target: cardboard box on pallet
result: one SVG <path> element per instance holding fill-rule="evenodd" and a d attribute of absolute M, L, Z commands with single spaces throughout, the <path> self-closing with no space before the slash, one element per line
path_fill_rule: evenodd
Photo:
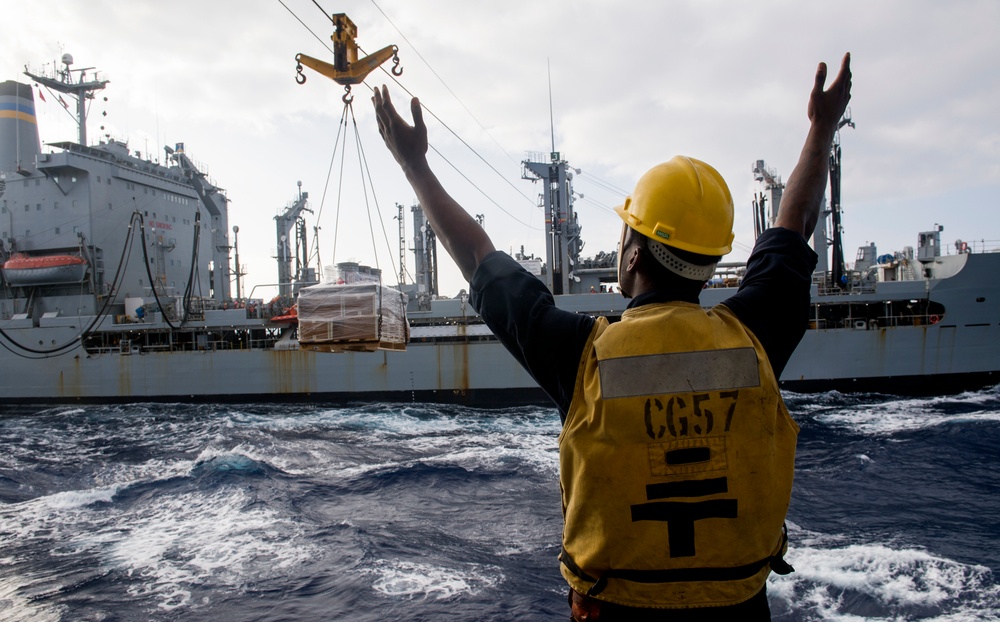
<path fill-rule="evenodd" d="M 405 313 L 407 296 L 400 291 L 371 282 L 351 284 L 321 284 L 301 289 L 298 296 L 299 342 L 303 349 L 327 351 L 347 351 L 404 350 L 409 337 L 408 324 Z"/>

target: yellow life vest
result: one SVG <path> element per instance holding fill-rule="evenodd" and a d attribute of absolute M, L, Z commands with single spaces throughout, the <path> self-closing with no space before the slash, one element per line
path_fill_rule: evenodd
<path fill-rule="evenodd" d="M 561 573 L 576 591 L 612 602 L 636 607 L 685 608 L 738 604 L 757 594 L 786 547 L 783 523 L 790 500 L 798 426 L 790 417 L 779 393 L 777 381 L 760 343 L 726 306 L 707 311 L 692 303 L 675 302 L 646 305 L 624 311 L 621 322 L 609 325 L 605 318 L 599 318 L 581 359 L 575 392 L 560 438 L 560 476 L 564 521 Z"/>

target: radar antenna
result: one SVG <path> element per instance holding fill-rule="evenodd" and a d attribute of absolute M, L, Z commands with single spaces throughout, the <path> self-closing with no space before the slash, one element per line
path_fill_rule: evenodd
<path fill-rule="evenodd" d="M 64 68 L 60 70 L 55 69 L 49 74 L 33 73 L 26 66 L 24 74 L 41 84 L 56 91 L 70 95 L 76 98 L 77 104 L 76 118 L 78 126 L 78 141 L 80 145 L 87 146 L 86 127 L 86 100 L 95 98 L 93 92 L 104 89 L 109 80 L 101 78 L 100 74 L 95 71 L 89 78 L 86 73 L 96 68 L 88 67 L 77 69 L 70 68 L 74 61 L 72 54 L 64 53 L 61 58 Z M 74 77 L 74 73 L 79 74 Z"/>

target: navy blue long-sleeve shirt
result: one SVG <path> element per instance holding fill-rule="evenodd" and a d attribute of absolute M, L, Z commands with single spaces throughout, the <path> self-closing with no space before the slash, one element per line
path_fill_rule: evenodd
<path fill-rule="evenodd" d="M 595 321 L 593 317 L 556 308 L 552 295 L 541 280 L 527 272 L 508 255 L 502 252 L 493 252 L 482 261 L 471 281 L 471 303 L 493 332 L 556 404 L 564 419 L 572 400 L 579 361 Z M 776 377 L 780 375 L 808 325 L 811 277 L 817 262 L 817 256 L 798 233 L 781 228 L 771 228 L 759 237 L 747 264 L 747 270 L 738 292 L 723 302 L 757 338 L 763 346 Z M 629 307 L 673 300 L 667 293 L 651 292 L 638 296 L 630 301 Z"/>

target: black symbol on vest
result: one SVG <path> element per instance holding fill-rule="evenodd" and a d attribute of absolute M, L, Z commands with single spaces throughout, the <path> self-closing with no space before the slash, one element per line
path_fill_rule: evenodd
<path fill-rule="evenodd" d="M 737 518 L 737 499 L 718 499 L 693 502 L 662 501 L 631 505 L 632 522 L 647 520 L 667 522 L 669 553 L 671 558 L 695 556 L 695 539 L 694 529 L 696 521 L 709 518 Z M 681 497 L 700 497 L 728 492 L 728 478 L 722 477 L 704 480 L 688 480 L 646 485 L 647 500 Z M 665 452 L 668 464 L 682 464 L 707 460 L 709 456 L 709 448 L 691 448 Z"/>

